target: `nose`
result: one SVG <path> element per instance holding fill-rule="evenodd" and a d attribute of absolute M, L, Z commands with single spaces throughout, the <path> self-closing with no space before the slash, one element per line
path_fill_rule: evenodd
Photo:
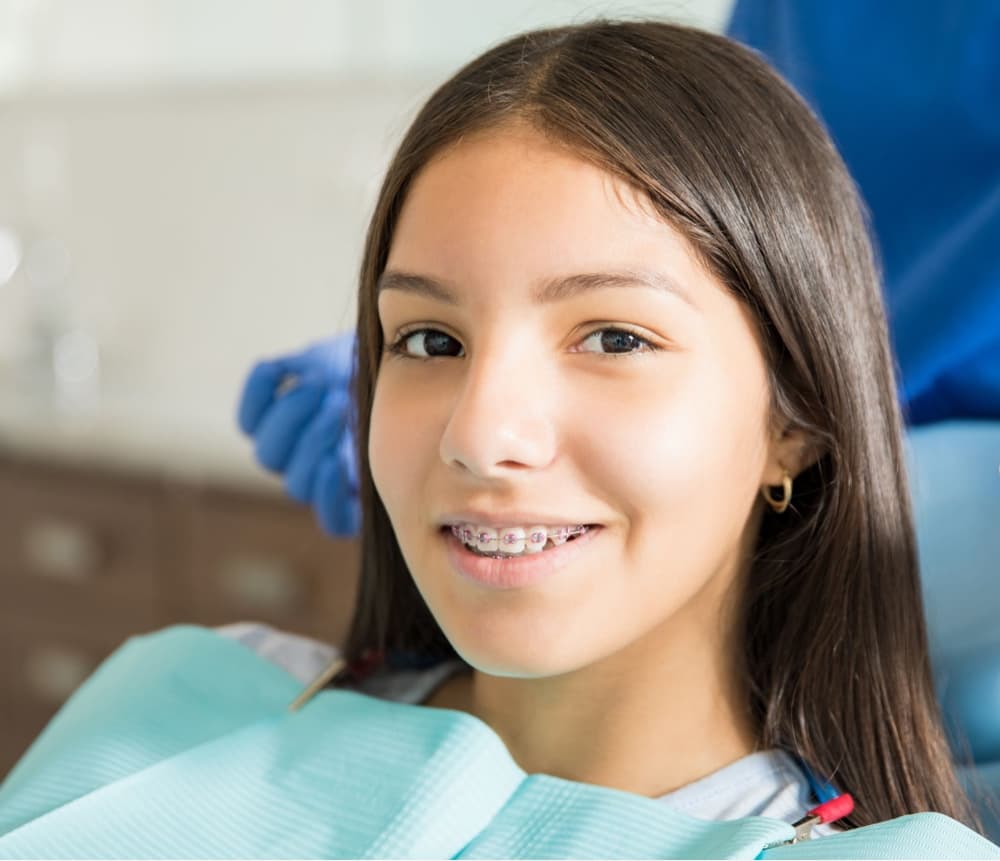
<path fill-rule="evenodd" d="M 520 470 L 544 468 L 555 455 L 559 405 L 562 399 L 554 386 L 553 374 L 538 352 L 523 338 L 510 338 L 508 326 L 502 346 L 494 347 L 485 344 L 478 354 L 468 357 L 468 370 L 462 382 L 440 443 L 440 456 L 445 464 L 465 470 L 482 479 L 501 478 Z"/>

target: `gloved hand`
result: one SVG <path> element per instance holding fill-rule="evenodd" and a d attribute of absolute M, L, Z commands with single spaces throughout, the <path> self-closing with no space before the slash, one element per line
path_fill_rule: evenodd
<path fill-rule="evenodd" d="M 348 422 L 349 396 L 348 388 L 356 346 L 355 332 L 349 331 L 310 346 L 299 352 L 257 362 L 245 382 L 238 409 L 238 423 L 243 432 L 254 439 L 256 458 L 263 467 L 283 475 L 286 489 L 291 497 L 314 508 L 319 525 L 333 537 L 349 538 L 360 532 L 360 508 L 358 498 L 358 475 L 353 436 Z"/>

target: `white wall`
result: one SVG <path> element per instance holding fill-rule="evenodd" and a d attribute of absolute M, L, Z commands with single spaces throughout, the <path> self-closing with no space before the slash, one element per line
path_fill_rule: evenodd
<path fill-rule="evenodd" d="M 663 0 L 584 2 L 577 0 L 331 0 L 0 0 L 0 88 L 11 90 L 42 84 L 64 87 L 125 86 L 164 82 L 351 77 L 403 77 L 438 73 L 455 68 L 491 44 L 521 30 L 608 15 L 652 15 L 721 31 L 733 0 Z"/>
<path fill-rule="evenodd" d="M 334 2 L 259 0 L 115 0 L 0 2 L 0 226 L 19 238 L 26 260 L 6 284 L 0 276 L 0 444 L 90 447 L 84 454 L 156 456 L 166 445 L 213 466 L 229 459 L 236 469 L 256 469 L 232 418 L 241 384 L 253 360 L 353 326 L 361 243 L 384 167 L 415 111 L 441 79 L 491 43 L 526 27 L 609 14 L 657 13 L 707 26 L 722 26 L 729 3 L 577 4 L 566 2 Z M 66 428 L 82 419 L 44 411 L 47 378 L 38 376 L 38 350 L 52 351 L 50 339 L 68 331 L 94 339 L 99 353 L 99 388 L 89 406 L 88 433 Z"/>

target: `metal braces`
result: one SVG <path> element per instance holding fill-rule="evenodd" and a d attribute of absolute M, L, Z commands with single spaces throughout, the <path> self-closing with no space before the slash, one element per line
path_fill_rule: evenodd
<path fill-rule="evenodd" d="M 525 540 L 537 544 L 541 543 L 543 535 L 545 539 L 552 538 L 555 543 L 562 544 L 569 538 L 587 532 L 587 526 L 576 526 L 560 527 L 550 533 L 548 531 L 542 532 L 532 532 L 525 535 Z M 467 544 L 472 544 L 477 538 L 480 543 L 485 543 L 489 537 L 487 533 L 481 533 L 477 537 L 471 528 L 461 526 L 456 524 L 451 526 L 451 531 L 458 539 L 463 541 Z M 498 543 L 510 545 L 516 544 L 519 539 L 511 533 L 506 533 L 498 536 Z"/>

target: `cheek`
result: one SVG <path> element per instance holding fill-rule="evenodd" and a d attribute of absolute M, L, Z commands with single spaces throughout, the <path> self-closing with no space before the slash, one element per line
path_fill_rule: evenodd
<path fill-rule="evenodd" d="M 735 531 L 746 514 L 746 497 L 753 497 L 754 471 L 760 469 L 759 406 L 746 390 L 736 390 L 722 366 L 692 364 L 677 374 L 665 374 L 642 385 L 623 389 L 613 408 L 594 413 L 598 405 L 590 404 L 586 413 L 595 417 L 581 444 L 588 481 L 618 503 L 635 541 L 645 547 L 671 548 L 673 554 L 699 556 L 703 548 L 717 544 L 731 522 Z"/>
<path fill-rule="evenodd" d="M 655 512 L 660 504 L 684 504 L 710 467 L 721 417 L 699 392 L 704 391 L 703 378 L 689 373 L 678 373 L 617 389 L 613 405 L 588 404 L 580 412 L 594 419 L 580 425 L 587 451 L 581 460 L 597 487 L 606 489 L 631 510 L 625 513 L 630 517 L 641 518 L 645 512 Z"/>
<path fill-rule="evenodd" d="M 421 419 L 420 405 L 406 395 L 404 388 L 383 376 L 377 381 L 372 407 L 368 445 L 368 452 L 373 482 L 392 520 L 396 523 L 406 508 L 406 501 L 417 498 L 422 481 L 421 470 L 426 469 L 427 458 L 421 447 L 421 438 L 428 433 L 426 413 Z"/>

